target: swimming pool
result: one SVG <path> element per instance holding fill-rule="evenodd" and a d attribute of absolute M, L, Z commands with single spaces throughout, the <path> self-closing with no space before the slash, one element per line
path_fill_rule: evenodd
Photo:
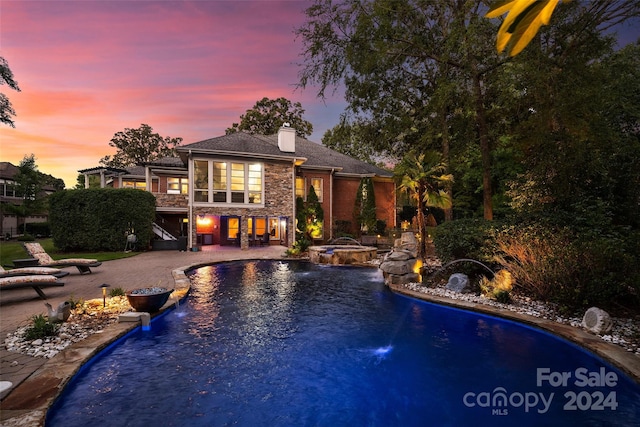
<path fill-rule="evenodd" d="M 191 294 L 183 305 L 154 320 L 150 331 L 136 330 L 100 354 L 81 370 L 51 409 L 46 420 L 49 426 L 123 425 L 132 426 L 288 426 L 563 425 L 637 425 L 640 418 L 640 387 L 613 367 L 580 348 L 544 332 L 504 320 L 411 299 L 388 291 L 378 270 L 353 267 L 330 267 L 301 262 L 246 261 L 219 264 L 195 270 Z"/>

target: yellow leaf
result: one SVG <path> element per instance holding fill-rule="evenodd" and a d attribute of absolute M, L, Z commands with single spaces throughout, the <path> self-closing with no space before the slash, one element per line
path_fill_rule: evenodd
<path fill-rule="evenodd" d="M 558 3 L 557 0 L 548 0 L 545 2 L 539 2 L 516 26 L 515 30 L 512 35 L 511 44 L 509 51 L 509 56 L 514 56 L 521 52 L 530 42 L 537 33 L 542 25 L 546 25 L 544 19 L 548 23 L 552 12 Z"/>
<path fill-rule="evenodd" d="M 513 57 L 524 49 L 537 33 L 540 27 L 549 23 L 552 13 L 560 0 L 500 0 L 492 5 L 489 11 L 485 16 L 489 18 L 497 17 L 508 11 L 507 16 L 498 31 L 496 45 L 498 52 L 502 52 L 510 44 L 509 53 Z"/>

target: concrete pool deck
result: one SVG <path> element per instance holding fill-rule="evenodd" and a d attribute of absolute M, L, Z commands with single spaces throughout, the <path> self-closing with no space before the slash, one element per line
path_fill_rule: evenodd
<path fill-rule="evenodd" d="M 36 358 L 6 351 L 3 345 L 0 349 L 0 386 L 4 380 L 11 383 L 11 387 L 0 391 L 0 425 L 5 426 L 43 426 L 47 410 L 58 394 L 81 365 L 114 340 L 136 327 L 139 323 L 115 323 L 103 331 L 70 346 L 51 359 Z M 189 284 L 183 272 L 194 266 L 224 261 L 248 259 L 282 259 L 286 248 L 280 246 L 248 249 L 213 247 L 209 250 L 197 252 L 157 251 L 140 254 L 134 257 L 106 262 L 89 275 L 80 275 L 75 272 L 64 278 L 65 287 L 44 289 L 49 301 L 54 306 L 70 297 L 88 299 L 101 298 L 100 285 L 104 283 L 127 289 L 160 285 L 175 288 L 178 292 L 174 299 L 186 294 Z M 434 302 L 508 318 L 544 329 L 582 345 L 609 361 L 640 384 L 640 358 L 615 345 L 604 342 L 598 337 L 572 327 L 541 319 L 467 302 L 435 297 L 411 291 L 402 287 L 392 287 L 393 291 Z M 0 335 L 3 343 L 7 333 L 28 322 L 31 317 L 45 312 L 43 302 L 31 288 L 0 292 Z"/>

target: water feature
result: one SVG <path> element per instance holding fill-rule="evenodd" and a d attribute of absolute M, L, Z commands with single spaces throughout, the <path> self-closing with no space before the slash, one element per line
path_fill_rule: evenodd
<path fill-rule="evenodd" d="M 372 246 L 364 246 L 354 239 L 342 237 L 331 241 L 327 244 L 319 246 L 312 246 L 308 248 L 309 259 L 312 263 L 321 264 L 345 265 L 354 264 L 364 264 L 376 258 L 377 254 L 377 248 Z"/>
<path fill-rule="evenodd" d="M 178 308 L 153 320 L 151 331 L 137 331 L 126 336 L 82 369 L 48 414 L 47 426 L 149 426 L 290 426 L 559 425 L 636 425 L 640 419 L 640 387 L 613 367 L 580 348 L 541 331 L 497 318 L 431 304 L 394 294 L 383 285 L 379 270 L 353 267 L 334 267 L 295 262 L 250 261 L 226 263 L 198 269 L 194 274 L 192 294 Z"/>

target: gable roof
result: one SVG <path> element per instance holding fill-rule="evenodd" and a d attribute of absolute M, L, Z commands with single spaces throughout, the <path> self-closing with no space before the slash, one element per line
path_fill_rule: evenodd
<path fill-rule="evenodd" d="M 295 152 L 283 152 L 278 147 L 278 135 L 265 136 L 240 132 L 235 133 L 184 145 L 177 148 L 186 164 L 186 155 L 190 152 L 199 154 L 222 155 L 243 157 L 259 159 L 267 159 L 291 161 L 297 161 L 303 169 L 314 169 L 335 170 L 337 175 L 376 176 L 383 177 L 393 177 L 392 172 L 353 158 L 338 152 L 322 145 L 297 136 L 295 142 Z"/>

